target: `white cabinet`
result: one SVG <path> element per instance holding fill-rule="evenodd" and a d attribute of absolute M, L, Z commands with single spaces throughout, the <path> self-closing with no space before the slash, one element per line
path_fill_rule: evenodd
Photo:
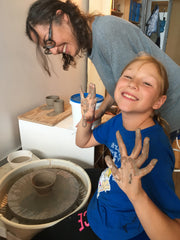
<path fill-rule="evenodd" d="M 82 149 L 76 146 L 75 141 L 75 135 L 76 131 L 73 126 L 72 114 L 54 126 L 50 126 L 29 121 L 20 119 L 19 120 L 20 137 L 21 139 L 22 149 L 27 149 L 32 151 L 37 157 L 41 158 L 55 158 L 66 159 L 76 163 L 82 167 L 85 168 L 94 166 L 94 147 L 89 148 L 85 149 Z"/>

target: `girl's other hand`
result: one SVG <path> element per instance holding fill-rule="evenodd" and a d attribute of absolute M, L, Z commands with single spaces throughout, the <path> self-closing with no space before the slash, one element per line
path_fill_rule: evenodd
<path fill-rule="evenodd" d="M 106 156 L 105 159 L 107 166 L 111 169 L 112 173 L 113 176 L 118 185 L 126 194 L 131 201 L 135 199 L 137 195 L 141 193 L 143 191 L 141 183 L 141 178 L 151 172 L 157 162 L 157 159 L 153 159 L 146 167 L 142 168 L 140 168 L 144 162 L 145 162 L 148 157 L 149 151 L 149 138 L 145 137 L 143 144 L 143 149 L 142 146 L 142 141 L 141 136 L 140 129 L 136 129 L 136 136 L 135 145 L 130 156 L 127 155 L 127 152 L 126 147 L 120 134 L 119 131 L 116 134 L 117 141 L 119 146 L 119 150 L 121 155 L 121 168 L 118 169 L 113 161 L 110 156 Z M 142 151 L 140 155 L 140 153 L 142 147 Z"/>

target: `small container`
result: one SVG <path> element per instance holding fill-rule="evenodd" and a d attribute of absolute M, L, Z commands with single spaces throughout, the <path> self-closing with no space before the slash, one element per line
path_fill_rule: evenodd
<path fill-rule="evenodd" d="M 53 108 L 54 106 L 54 101 L 60 98 L 58 97 L 60 96 L 54 95 L 49 95 L 51 96 L 46 96 L 46 103 L 49 108 Z"/>
<path fill-rule="evenodd" d="M 64 100 L 62 99 L 56 99 L 54 102 L 54 109 L 55 113 L 59 114 L 60 113 L 64 112 Z"/>
<path fill-rule="evenodd" d="M 32 152 L 28 150 L 21 150 L 13 152 L 8 155 L 7 160 L 12 168 L 15 168 L 20 166 L 31 161 L 32 159 Z"/>
<path fill-rule="evenodd" d="M 46 195 L 51 191 L 53 186 L 54 186 L 56 180 L 56 176 L 55 172 L 50 171 L 46 170 L 41 170 L 34 172 L 32 175 L 32 185 L 37 192 L 38 193 L 41 195 Z"/>
<path fill-rule="evenodd" d="M 79 122 L 80 121 L 82 117 L 81 110 L 81 99 L 80 94 L 76 94 L 72 95 L 70 99 L 70 103 L 72 108 L 73 124 L 73 127 L 76 127 Z M 96 101 L 97 99 L 96 106 L 96 111 L 99 108 L 104 99 L 104 97 L 102 95 L 96 94 Z M 98 125 L 98 123 L 99 125 L 101 120 L 99 119 L 94 122 L 92 127 L 94 127 Z M 84 93 L 84 94 L 85 99 L 88 95 L 88 93 Z"/>

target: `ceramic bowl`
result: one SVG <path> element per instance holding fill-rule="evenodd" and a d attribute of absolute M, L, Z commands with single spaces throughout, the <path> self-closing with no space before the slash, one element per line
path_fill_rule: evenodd
<path fill-rule="evenodd" d="M 56 174 L 50 170 L 39 170 L 33 173 L 32 174 L 32 185 L 39 194 L 44 195 L 48 194 L 51 191 L 54 184 L 56 180 Z"/>
<path fill-rule="evenodd" d="M 20 166 L 31 161 L 32 159 L 32 152 L 28 150 L 21 150 L 13 152 L 8 155 L 7 160 L 12 168 L 15 168 Z"/>

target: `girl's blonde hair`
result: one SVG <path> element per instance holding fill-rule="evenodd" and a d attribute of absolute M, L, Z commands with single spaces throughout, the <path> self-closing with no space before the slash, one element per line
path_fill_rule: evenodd
<path fill-rule="evenodd" d="M 156 68 L 161 78 L 160 81 L 160 92 L 159 96 L 166 95 L 167 95 L 167 91 L 169 87 L 168 77 L 167 72 L 163 64 L 153 57 L 152 56 L 145 53 L 140 53 L 139 55 L 126 65 L 127 66 L 123 69 L 122 73 L 133 63 L 138 62 L 142 62 L 142 66 L 143 65 L 147 63 L 152 63 Z M 155 110 L 152 117 L 156 121 L 162 126 L 166 134 L 169 136 L 169 134 L 170 130 L 169 125 L 166 120 L 161 117 L 159 111 Z"/>

